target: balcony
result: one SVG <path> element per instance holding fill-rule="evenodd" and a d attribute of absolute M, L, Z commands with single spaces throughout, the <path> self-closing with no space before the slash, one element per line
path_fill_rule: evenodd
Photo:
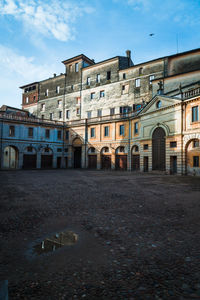
<path fill-rule="evenodd" d="M 197 88 L 186 92 L 183 92 L 183 99 L 187 99 L 192 98 L 196 96 L 200 95 L 200 87 Z"/>

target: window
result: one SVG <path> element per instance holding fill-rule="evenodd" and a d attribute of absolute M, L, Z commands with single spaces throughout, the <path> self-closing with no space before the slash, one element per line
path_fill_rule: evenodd
<path fill-rule="evenodd" d="M 141 66 L 139 69 L 139 76 L 143 74 L 143 68 Z"/>
<path fill-rule="evenodd" d="M 96 81 L 98 83 L 100 83 L 100 74 L 97 74 Z"/>
<path fill-rule="evenodd" d="M 47 90 L 46 88 L 45 95 L 46 96 L 48 96 L 49 92 L 48 88 Z"/>
<path fill-rule="evenodd" d="M 136 144 L 134 147 L 133 145 L 133 152 L 139 152 L 139 148 Z"/>
<path fill-rule="evenodd" d="M 107 80 L 110 80 L 111 78 L 111 71 L 108 71 L 107 74 Z"/>
<path fill-rule="evenodd" d="M 100 97 L 104 97 L 105 95 L 105 91 L 103 90 L 104 91 L 100 91 Z"/>
<path fill-rule="evenodd" d="M 62 134 L 61 130 L 58 130 L 57 133 L 57 139 L 59 139 L 60 141 Z"/>
<path fill-rule="evenodd" d="M 72 65 L 69 65 L 69 72 L 72 72 Z"/>
<path fill-rule="evenodd" d="M 87 117 L 88 119 L 91 118 L 91 114 L 92 116 L 91 111 L 88 111 L 87 113 Z"/>
<path fill-rule="evenodd" d="M 109 126 L 105 126 L 104 129 L 104 135 L 105 137 L 109 136 Z"/>
<path fill-rule="evenodd" d="M 138 122 L 135 122 L 134 125 L 134 133 L 137 134 L 138 134 Z"/>
<path fill-rule="evenodd" d="M 44 119 L 44 115 L 42 113 L 41 117 L 43 121 Z"/>
<path fill-rule="evenodd" d="M 171 143 L 170 141 L 170 148 L 176 148 L 177 146 L 177 142 L 176 141 L 172 141 Z"/>
<path fill-rule="evenodd" d="M 67 152 L 68 152 L 68 148 L 65 148 L 64 151 Z"/>
<path fill-rule="evenodd" d="M 110 115 L 114 115 L 115 113 L 115 108 L 110 108 Z"/>
<path fill-rule="evenodd" d="M 76 115 L 80 115 L 80 108 L 77 108 L 76 111 Z"/>
<path fill-rule="evenodd" d="M 198 121 L 198 106 L 194 106 L 193 108 L 192 106 L 192 122 Z"/>
<path fill-rule="evenodd" d="M 101 117 L 102 115 L 102 111 L 103 110 L 99 109 L 97 111 L 97 117 Z"/>
<path fill-rule="evenodd" d="M 26 104 L 30 103 L 29 102 L 29 97 L 26 97 Z"/>
<path fill-rule="evenodd" d="M 199 167 L 199 156 L 193 156 L 193 167 Z"/>
<path fill-rule="evenodd" d="M 199 140 L 194 140 L 193 143 L 193 148 L 199 147 Z"/>
<path fill-rule="evenodd" d="M 60 92 L 60 86 L 56 86 L 56 93 L 59 94 Z"/>
<path fill-rule="evenodd" d="M 91 133 L 90 131 L 91 138 L 95 137 L 95 128 L 91 128 Z"/>
<path fill-rule="evenodd" d="M 87 77 L 87 84 L 89 87 L 90 83 L 90 77 Z"/>
<path fill-rule="evenodd" d="M 50 131 L 51 130 L 47 129 L 45 131 L 45 136 L 46 138 L 50 138 Z"/>
<path fill-rule="evenodd" d="M 77 63 L 75 63 L 75 72 L 78 72 L 79 70 L 79 64 Z"/>
<path fill-rule="evenodd" d="M 152 84 L 152 82 L 155 78 L 155 76 L 154 75 L 150 75 L 149 78 L 149 83 Z"/>
<path fill-rule="evenodd" d="M 144 150 L 148 150 L 148 144 L 144 144 L 143 148 Z"/>
<path fill-rule="evenodd" d="M 69 138 L 69 130 L 66 130 L 65 136 L 67 141 Z"/>
<path fill-rule="evenodd" d="M 9 136 L 14 137 L 15 135 L 15 126 L 9 126 Z"/>
<path fill-rule="evenodd" d="M 33 101 L 37 100 L 36 99 L 36 96 L 33 96 Z"/>
<path fill-rule="evenodd" d="M 94 91 L 92 94 L 91 92 L 91 99 L 94 99 L 95 95 Z"/>
<path fill-rule="evenodd" d="M 127 94 L 128 92 L 129 86 L 127 83 L 126 85 L 122 85 L 122 94 Z"/>
<path fill-rule="evenodd" d="M 140 79 L 136 79 L 135 82 L 135 87 L 140 87 Z"/>
<path fill-rule="evenodd" d="M 59 111 L 59 117 L 61 120 L 62 116 L 62 111 Z"/>
<path fill-rule="evenodd" d="M 71 85 L 71 90 L 74 90 L 74 85 Z"/>
<path fill-rule="evenodd" d="M 33 137 L 33 129 L 34 128 L 30 127 L 28 129 L 28 137 Z"/>
<path fill-rule="evenodd" d="M 123 73 L 123 79 L 126 79 L 126 73 Z"/>
<path fill-rule="evenodd" d="M 156 106 L 157 108 L 161 108 L 162 104 L 163 103 L 159 100 L 158 102 L 157 100 Z"/>
<path fill-rule="evenodd" d="M 53 113 L 51 113 L 49 114 L 50 120 L 53 120 Z"/>
<path fill-rule="evenodd" d="M 76 104 L 80 105 L 80 97 L 77 97 L 76 100 Z"/>
<path fill-rule="evenodd" d="M 62 100 L 58 100 L 58 107 L 61 107 L 62 105 Z"/>
<path fill-rule="evenodd" d="M 33 151 L 33 147 L 29 146 L 27 148 L 27 152 L 32 152 Z"/>
<path fill-rule="evenodd" d="M 66 110 L 66 119 L 69 119 L 70 117 L 70 110 Z"/>
<path fill-rule="evenodd" d="M 119 133 L 120 135 L 124 135 L 124 125 L 120 125 L 119 129 Z"/>
<path fill-rule="evenodd" d="M 62 152 L 62 148 L 57 148 L 57 152 Z"/>
<path fill-rule="evenodd" d="M 120 114 L 127 114 L 129 111 L 129 107 L 127 106 L 122 106 L 124 107 L 120 107 Z"/>
<path fill-rule="evenodd" d="M 45 104 L 43 104 L 45 103 L 41 104 L 41 110 L 44 111 L 45 111 Z"/>

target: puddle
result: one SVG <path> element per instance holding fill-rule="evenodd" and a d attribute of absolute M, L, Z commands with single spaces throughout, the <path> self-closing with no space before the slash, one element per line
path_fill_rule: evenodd
<path fill-rule="evenodd" d="M 33 252 L 38 255 L 44 254 L 46 253 L 53 252 L 57 250 L 62 247 L 67 246 L 71 246 L 77 243 L 78 239 L 78 235 L 71 231 L 65 231 L 67 232 L 62 232 L 60 233 L 45 239 L 41 242 L 33 247 Z"/>

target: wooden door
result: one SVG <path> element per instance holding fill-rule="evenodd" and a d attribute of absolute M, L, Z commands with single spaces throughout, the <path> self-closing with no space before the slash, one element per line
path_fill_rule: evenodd
<path fill-rule="evenodd" d="M 104 169 L 111 169 L 111 155 L 101 155 L 101 168 Z"/>
<path fill-rule="evenodd" d="M 96 169 L 97 167 L 97 155 L 88 155 L 88 168 L 91 169 Z"/>
<path fill-rule="evenodd" d="M 36 168 L 36 166 L 37 156 L 35 155 L 28 154 L 24 154 L 23 159 L 23 168 L 28 169 Z"/>
<path fill-rule="evenodd" d="M 74 150 L 74 168 L 81 168 L 81 162 L 82 148 L 80 147 L 75 147 Z"/>
<path fill-rule="evenodd" d="M 160 127 L 159 127 L 154 130 L 152 138 L 152 168 L 153 170 L 157 170 L 164 171 L 165 169 L 165 131 Z"/>
<path fill-rule="evenodd" d="M 140 170 L 140 155 L 132 155 L 132 169 L 133 171 Z"/>
<path fill-rule="evenodd" d="M 52 168 L 53 160 L 53 155 L 41 155 L 41 168 L 48 169 L 48 168 Z"/>
<path fill-rule="evenodd" d="M 148 156 L 145 156 L 144 159 L 144 164 L 143 162 L 144 168 L 144 172 L 148 172 L 148 167 L 149 169 L 148 164 Z"/>
<path fill-rule="evenodd" d="M 119 170 L 127 170 L 127 155 L 116 155 L 116 169 Z"/>

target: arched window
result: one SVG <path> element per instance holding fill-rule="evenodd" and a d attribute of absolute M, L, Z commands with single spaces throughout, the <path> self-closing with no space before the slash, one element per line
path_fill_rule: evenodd
<path fill-rule="evenodd" d="M 161 108 L 162 104 L 163 103 L 159 100 L 158 102 L 157 100 L 156 106 L 157 108 Z"/>

